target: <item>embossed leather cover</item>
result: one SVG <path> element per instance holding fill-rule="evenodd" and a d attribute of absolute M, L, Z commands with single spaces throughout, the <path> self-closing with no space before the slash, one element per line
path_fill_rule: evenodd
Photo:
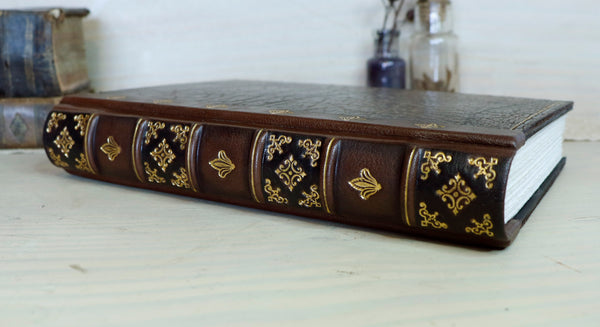
<path fill-rule="evenodd" d="M 52 98 L 6 98 L 0 99 L 0 148 L 39 148 L 43 147 L 42 138 L 42 132 L 45 121 L 48 114 L 56 104 L 60 101 L 60 97 L 54 97 Z"/>
<path fill-rule="evenodd" d="M 565 163 L 563 159 L 517 216 L 504 224 L 504 199 L 508 174 L 513 156 L 530 136 L 571 109 L 572 102 L 357 87 L 246 81 L 226 81 L 165 86 L 94 94 L 66 96 L 48 117 L 43 135 L 48 156 L 54 164 L 74 174 L 105 181 L 361 226 L 408 233 L 472 244 L 505 248 L 512 240 Z"/>

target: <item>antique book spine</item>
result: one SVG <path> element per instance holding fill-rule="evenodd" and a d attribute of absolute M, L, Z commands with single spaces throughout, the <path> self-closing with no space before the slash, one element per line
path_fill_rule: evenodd
<path fill-rule="evenodd" d="M 52 98 L 10 98 L 0 99 L 0 148 L 39 148 L 43 147 L 42 138 L 43 127 L 47 116 L 51 109 L 60 101 L 60 97 Z"/>
<path fill-rule="evenodd" d="M 356 225 L 394 231 L 402 231 L 458 241 L 502 247 L 508 245 L 518 228 L 507 228 L 503 218 L 504 195 L 510 163 L 516 150 L 512 148 L 480 145 L 365 139 L 336 135 L 302 133 L 298 131 L 270 129 L 249 126 L 231 125 L 217 122 L 162 119 L 156 116 L 136 117 L 59 104 L 48 117 L 44 131 L 44 142 L 47 155 L 54 164 L 74 174 L 115 183 L 180 194 L 241 205 Z"/>
<path fill-rule="evenodd" d="M 0 97 L 53 97 L 82 90 L 88 88 L 89 82 L 87 72 L 81 19 L 89 12 L 85 9 L 50 9 L 46 10 L 4 10 L 0 12 Z"/>

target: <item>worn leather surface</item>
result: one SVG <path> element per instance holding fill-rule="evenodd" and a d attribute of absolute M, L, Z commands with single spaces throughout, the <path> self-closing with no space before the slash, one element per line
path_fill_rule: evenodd
<path fill-rule="evenodd" d="M 66 97 L 48 118 L 44 140 L 48 155 L 54 164 L 72 173 L 100 180 L 232 203 L 269 210 L 394 231 L 401 231 L 467 243 L 500 247 L 508 246 L 516 235 L 521 223 L 503 223 L 504 194 L 511 161 L 518 148 L 530 134 L 570 109 L 572 104 L 565 102 L 346 87 L 236 81 L 178 86 Z M 541 187 L 536 200 L 524 208 L 517 219 L 521 222 L 530 214 L 549 183 Z"/>
<path fill-rule="evenodd" d="M 80 19 L 90 12 L 86 9 L 72 9 L 49 8 L 45 9 L 21 10 L 0 10 L 0 97 L 47 97 L 60 96 L 66 93 L 75 92 L 87 87 L 89 83 L 86 78 L 77 89 L 61 89 L 57 74 L 54 52 L 56 47 L 61 47 L 61 44 L 55 44 L 53 36 L 58 26 L 66 19 Z M 83 38 L 77 42 L 83 43 Z"/>
<path fill-rule="evenodd" d="M 43 147 L 42 138 L 42 131 L 46 117 L 50 111 L 61 99 L 56 97 L 54 98 L 10 98 L 0 99 L 0 148 L 39 148 Z"/>

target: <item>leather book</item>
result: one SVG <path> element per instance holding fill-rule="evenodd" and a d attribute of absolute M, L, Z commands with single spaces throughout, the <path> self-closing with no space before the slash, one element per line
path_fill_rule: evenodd
<path fill-rule="evenodd" d="M 41 8 L 37 9 L 9 10 L 0 10 L 0 92 L 0 97 L 54 97 L 83 90 L 89 88 L 89 83 L 84 44 L 82 20 L 89 13 L 88 9 L 66 8 Z"/>
<path fill-rule="evenodd" d="M 49 98 L 0 98 L 0 149 L 5 148 L 39 148 L 43 147 L 42 140 L 42 131 L 47 116 L 51 109 L 60 101 L 60 97 L 53 97 Z"/>
<path fill-rule="evenodd" d="M 53 164 L 73 174 L 104 181 L 347 224 L 416 235 L 462 243 L 501 248 L 509 245 L 563 167 L 562 142 L 566 113 L 572 108 L 573 102 L 376 88 L 250 81 L 223 81 L 153 87 L 94 94 L 66 95 L 47 117 L 43 137 L 47 155 Z"/>

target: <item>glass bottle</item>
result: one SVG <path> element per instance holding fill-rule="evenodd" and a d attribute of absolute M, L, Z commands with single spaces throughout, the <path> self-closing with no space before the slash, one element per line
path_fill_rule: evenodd
<path fill-rule="evenodd" d="M 410 47 L 410 81 L 412 89 L 456 92 L 459 86 L 458 71 L 457 37 L 452 30 L 452 17 L 451 2 L 447 0 L 418 0 L 415 16 L 416 24 Z"/>
<path fill-rule="evenodd" d="M 406 63 L 399 55 L 399 38 L 400 32 L 397 30 L 386 29 L 377 31 L 375 43 L 375 54 L 367 63 L 367 85 L 374 87 L 384 87 L 405 89 L 406 80 Z"/>

